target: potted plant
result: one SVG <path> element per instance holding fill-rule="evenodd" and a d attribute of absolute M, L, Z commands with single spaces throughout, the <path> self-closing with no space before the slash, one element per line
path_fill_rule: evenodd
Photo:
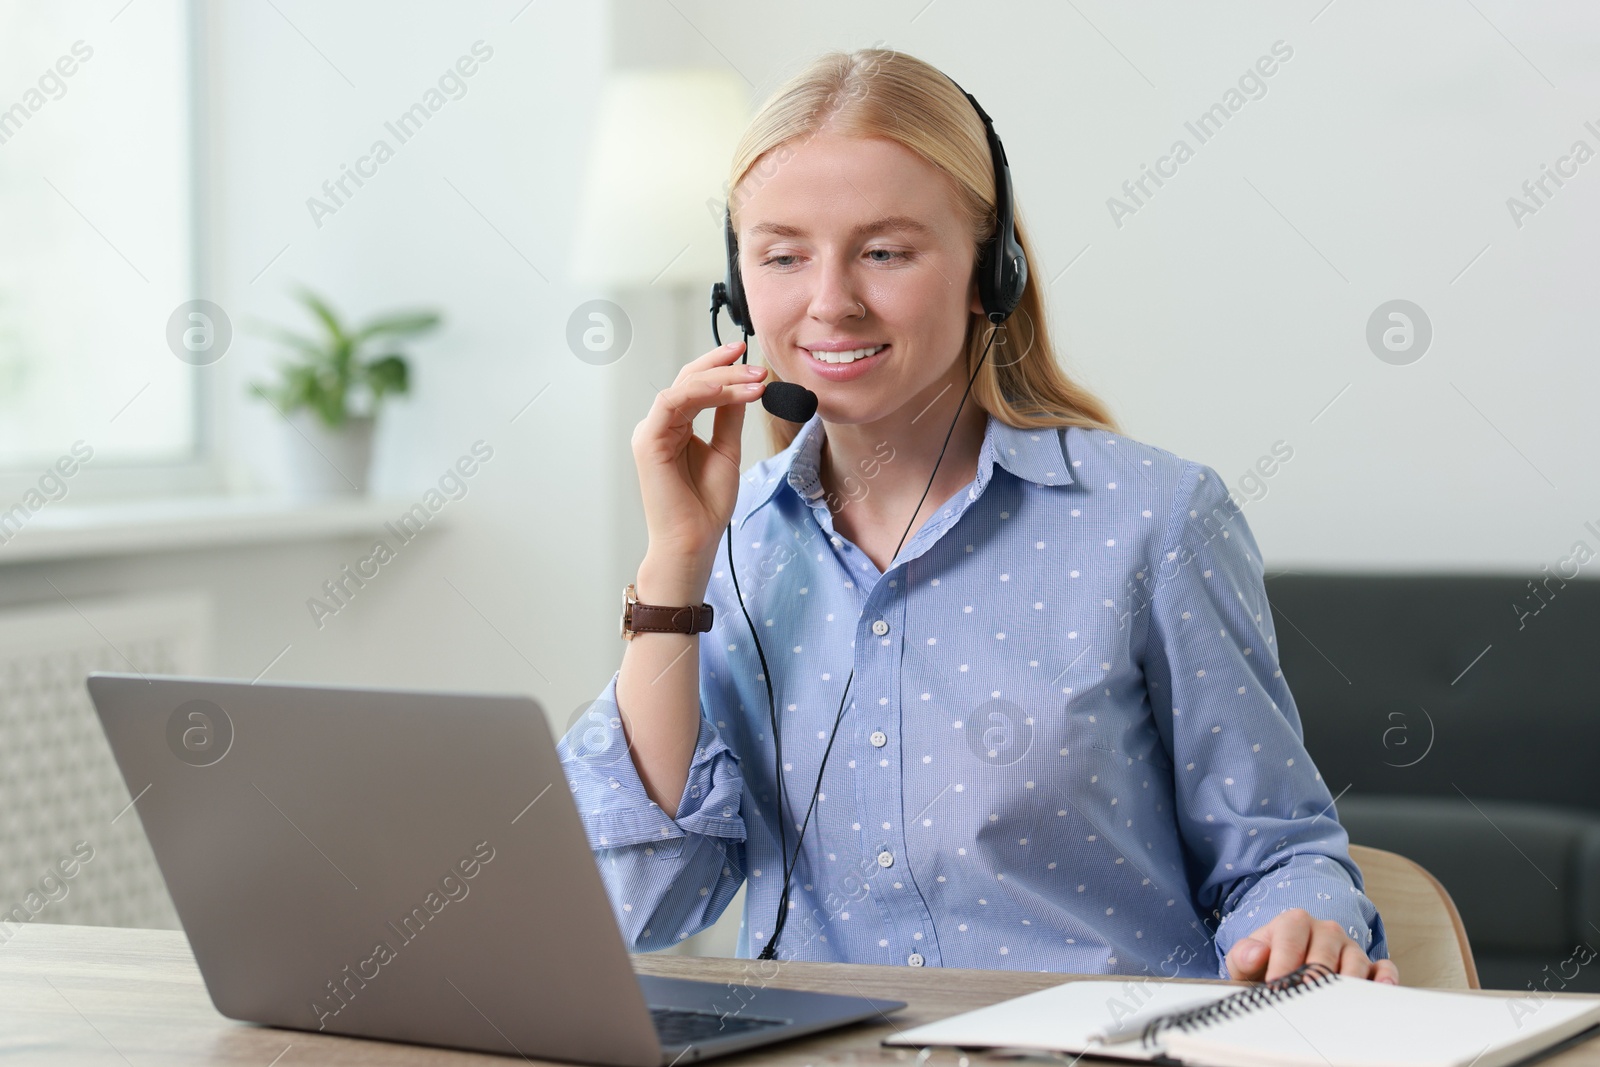
<path fill-rule="evenodd" d="M 291 350 L 296 358 L 278 361 L 279 378 L 276 383 L 251 382 L 252 391 L 272 404 L 290 423 L 299 439 L 290 448 L 291 474 L 295 489 L 303 495 L 320 496 L 366 492 L 376 415 L 385 397 L 409 393 L 410 375 L 406 355 L 397 349 L 399 342 L 437 328 L 441 317 L 433 311 L 403 311 L 380 316 L 348 329 L 324 299 L 304 287 L 296 294 L 319 328 L 317 336 L 307 336 L 276 326 L 259 327 L 254 331 L 273 338 Z"/>

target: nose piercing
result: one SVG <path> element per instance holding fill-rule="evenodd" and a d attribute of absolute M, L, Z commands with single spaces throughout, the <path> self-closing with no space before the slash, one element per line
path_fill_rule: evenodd
<path fill-rule="evenodd" d="M 866 310 L 863 304 L 858 301 L 858 305 L 861 309 L 861 313 L 859 317 L 864 319 L 866 314 Z"/>

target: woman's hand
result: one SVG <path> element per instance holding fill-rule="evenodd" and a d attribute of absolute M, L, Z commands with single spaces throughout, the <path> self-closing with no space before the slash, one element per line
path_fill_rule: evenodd
<path fill-rule="evenodd" d="M 631 443 L 639 477 L 651 552 L 669 560 L 710 560 L 715 554 L 717 539 L 730 520 L 737 498 L 745 405 L 759 397 L 764 389 L 765 368 L 736 364 L 745 343 L 736 340 L 709 352 L 682 367 L 671 387 L 659 392 L 645 418 L 635 427 Z M 708 407 L 716 407 L 710 443 L 695 436 L 692 420 Z"/>
<path fill-rule="evenodd" d="M 1398 985 L 1398 967 L 1389 959 L 1372 961 L 1336 921 L 1316 920 L 1304 909 L 1294 908 L 1283 912 L 1249 935 L 1236 942 L 1225 958 L 1231 978 L 1236 980 L 1269 981 L 1292 971 L 1307 962 L 1318 962 L 1343 975 Z"/>

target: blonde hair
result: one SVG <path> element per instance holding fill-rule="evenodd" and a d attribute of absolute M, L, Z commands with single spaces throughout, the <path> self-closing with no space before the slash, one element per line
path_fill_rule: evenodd
<path fill-rule="evenodd" d="M 729 207 L 736 233 L 743 182 L 759 183 L 792 154 L 791 145 L 808 139 L 824 129 L 849 137 L 890 139 L 915 153 L 948 178 L 958 206 L 969 222 L 975 264 L 980 247 L 997 229 L 995 172 L 983 123 L 967 98 L 944 74 L 922 60 L 894 50 L 873 48 L 823 54 L 767 99 L 748 126 L 735 149 L 727 188 L 731 190 Z M 1038 280 L 1038 266 L 1014 201 L 1015 236 L 1029 258 L 1030 272 L 1019 305 L 1004 324 L 971 388 L 970 400 L 1005 424 L 1019 428 L 1087 427 L 1121 432 L 1105 404 L 1061 370 L 1048 332 L 1045 301 Z M 983 313 L 973 313 L 963 343 L 968 379 L 983 353 L 990 325 Z M 773 454 L 787 448 L 799 430 L 798 425 L 763 413 Z M 1013 332 L 1022 355 L 1011 357 Z"/>

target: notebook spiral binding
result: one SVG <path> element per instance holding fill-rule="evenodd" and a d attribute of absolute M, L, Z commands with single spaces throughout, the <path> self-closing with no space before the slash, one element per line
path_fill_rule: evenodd
<path fill-rule="evenodd" d="M 1142 1045 L 1147 1048 L 1155 1047 L 1159 1034 L 1167 1029 L 1196 1030 L 1236 1016 L 1248 1013 L 1303 993 L 1308 990 L 1335 980 L 1339 974 L 1321 962 L 1310 962 L 1280 977 L 1203 1006 L 1160 1016 L 1150 1021 L 1142 1031 Z"/>

